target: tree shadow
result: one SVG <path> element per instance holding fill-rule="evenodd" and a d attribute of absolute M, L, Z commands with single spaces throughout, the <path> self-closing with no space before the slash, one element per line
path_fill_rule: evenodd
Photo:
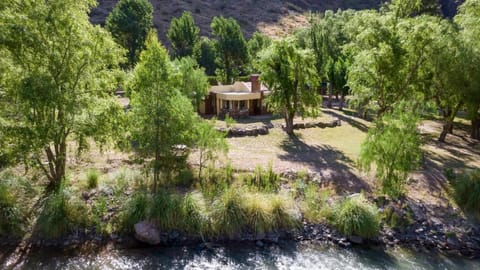
<path fill-rule="evenodd" d="M 367 125 L 357 120 L 353 117 L 344 115 L 344 114 L 331 110 L 323 110 L 322 112 L 331 116 L 339 119 L 342 121 L 347 123 L 363 132 L 367 132 L 369 128 Z"/>
<path fill-rule="evenodd" d="M 307 166 L 320 176 L 322 181 L 326 181 L 327 184 L 331 184 L 336 190 L 338 192 L 343 192 L 345 191 L 357 193 L 362 191 L 371 192 L 371 187 L 366 181 L 358 176 L 353 168 L 354 162 L 342 152 L 328 145 L 308 145 L 299 138 L 295 136 L 290 136 L 281 142 L 281 148 L 287 153 L 278 155 L 279 159 L 295 163 L 300 163 Z"/>

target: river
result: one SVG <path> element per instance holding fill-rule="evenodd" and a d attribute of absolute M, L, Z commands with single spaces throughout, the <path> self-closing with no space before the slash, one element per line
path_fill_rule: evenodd
<path fill-rule="evenodd" d="M 128 250 L 111 250 L 99 252 L 92 252 L 88 255 L 72 252 L 58 251 L 45 249 L 33 252 L 24 258 L 16 261 L 14 266 L 12 258 L 0 262 L 0 268 L 13 269 L 110 269 L 229 269 L 336 269 L 344 270 L 381 269 L 433 269 L 437 270 L 446 269 L 480 269 L 480 261 L 476 261 L 443 256 L 431 253 L 410 252 L 405 250 L 393 249 L 387 252 L 381 250 L 361 248 L 344 249 L 332 246 L 308 244 L 284 243 L 282 244 L 259 248 L 252 245 L 246 245 L 217 248 L 213 250 L 200 250 L 193 248 L 155 248 Z"/>

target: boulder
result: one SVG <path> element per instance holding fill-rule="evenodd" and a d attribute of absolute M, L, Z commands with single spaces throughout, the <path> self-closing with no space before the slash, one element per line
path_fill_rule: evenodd
<path fill-rule="evenodd" d="M 355 244 L 359 244 L 359 245 L 363 244 L 363 239 L 361 237 L 357 236 L 350 236 L 348 240 L 353 243 Z"/>
<path fill-rule="evenodd" d="M 138 241 L 152 245 L 157 245 L 161 243 L 160 233 L 156 226 L 150 222 L 144 221 L 143 221 L 134 225 L 135 237 Z"/>

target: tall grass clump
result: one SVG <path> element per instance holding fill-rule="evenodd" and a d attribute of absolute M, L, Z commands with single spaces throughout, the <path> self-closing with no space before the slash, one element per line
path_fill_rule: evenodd
<path fill-rule="evenodd" d="M 364 238 L 370 238 L 378 235 L 380 230 L 380 219 L 376 207 L 365 199 L 363 195 L 357 195 L 359 196 L 349 197 L 341 201 L 333 210 L 331 220 L 336 228 L 343 234 L 347 236 L 355 235 Z"/>
<path fill-rule="evenodd" d="M 448 178 L 451 185 L 452 192 L 452 197 L 460 207 L 466 211 L 474 214 L 480 216 L 480 170 L 479 169 L 469 172 L 464 172 L 458 175 L 452 172 L 446 173 Z"/>
<path fill-rule="evenodd" d="M 43 208 L 37 220 L 36 229 L 40 235 L 53 238 L 57 238 L 76 231 L 80 231 L 86 228 L 89 224 L 89 216 L 88 209 L 83 202 L 73 197 L 68 189 L 62 183 L 59 189 L 50 195 L 44 202 Z"/>
<path fill-rule="evenodd" d="M 0 235 L 4 236 L 8 236 L 12 235 L 16 236 L 20 236 L 24 230 L 25 220 L 26 216 L 24 212 L 19 206 L 19 204 L 17 200 L 12 193 L 4 183 L 0 183 Z"/>
<path fill-rule="evenodd" d="M 289 229 L 293 229 L 299 227 L 300 224 L 299 219 L 295 218 L 294 213 L 294 203 L 291 197 L 286 195 L 278 194 L 270 195 L 269 198 L 270 208 L 272 220 L 272 228 L 275 232 L 276 230 Z"/>
<path fill-rule="evenodd" d="M 160 230 L 166 231 L 180 228 L 182 225 L 181 198 L 175 194 L 171 194 L 164 190 L 160 190 L 157 194 L 153 195 L 151 201 L 148 215 L 149 219 L 154 221 L 157 225 Z"/>
<path fill-rule="evenodd" d="M 145 192 L 137 191 L 132 196 L 124 205 L 119 216 L 119 222 L 120 230 L 127 232 L 129 232 L 133 230 L 135 224 L 146 219 L 148 214 L 148 210 L 150 203 L 150 199 L 149 195 Z"/>
<path fill-rule="evenodd" d="M 237 190 L 232 188 L 228 188 L 216 199 L 214 201 L 212 205 L 211 219 L 213 223 L 213 228 L 216 234 L 222 236 L 224 235 L 229 236 L 234 236 L 238 234 L 243 230 L 247 223 L 246 219 L 247 215 L 246 210 L 243 203 L 243 198 Z"/>
<path fill-rule="evenodd" d="M 93 169 L 89 169 L 86 174 L 87 184 L 88 189 L 94 189 L 98 187 L 99 175 L 98 171 Z"/>
<path fill-rule="evenodd" d="M 254 175 L 248 175 L 245 181 L 247 185 L 254 188 L 259 191 L 264 192 L 275 192 L 279 190 L 280 186 L 280 179 L 279 175 L 274 172 L 273 169 L 271 162 L 265 170 L 261 165 L 257 165 L 253 174 Z"/>
<path fill-rule="evenodd" d="M 183 227 L 188 234 L 192 235 L 199 235 L 204 238 L 213 234 L 210 220 L 208 214 L 207 208 L 203 196 L 200 192 L 190 192 L 183 198 L 181 212 L 182 210 L 183 222 Z"/>
<path fill-rule="evenodd" d="M 31 180 L 26 178 L 17 176 L 10 170 L 5 170 L 0 173 L 0 235 L 21 236 L 25 230 L 28 223 L 28 210 L 30 206 L 29 204 L 36 195 L 37 191 L 33 186 Z"/>
<path fill-rule="evenodd" d="M 247 224 L 251 231 L 256 234 L 268 232 L 273 230 L 273 219 L 271 207 L 269 198 L 266 195 L 257 193 L 248 193 L 244 195 L 244 202 Z"/>
<path fill-rule="evenodd" d="M 330 207 L 327 202 L 328 198 L 331 196 L 331 192 L 328 190 L 319 190 L 315 184 L 309 183 L 311 184 L 306 185 L 303 191 L 302 211 L 306 219 L 312 222 L 320 222 L 329 217 L 331 211 Z"/>

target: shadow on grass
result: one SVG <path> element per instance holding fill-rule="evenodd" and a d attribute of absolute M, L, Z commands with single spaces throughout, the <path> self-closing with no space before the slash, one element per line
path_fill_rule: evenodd
<path fill-rule="evenodd" d="M 363 123 L 357 120 L 353 117 L 348 116 L 342 113 L 337 112 L 332 110 L 324 110 L 323 113 L 330 115 L 333 117 L 335 117 L 347 123 L 363 132 L 367 132 L 369 127 Z"/>
<path fill-rule="evenodd" d="M 290 136 L 281 142 L 281 148 L 287 153 L 279 155 L 279 159 L 291 162 L 297 162 L 307 165 L 321 176 L 322 180 L 332 184 L 338 192 L 348 191 L 351 192 L 360 192 L 362 191 L 371 192 L 371 188 L 367 182 L 356 175 L 352 167 L 354 165 L 354 161 L 349 158 L 342 152 L 328 145 L 309 145 L 303 142 L 302 139 L 296 136 Z"/>

